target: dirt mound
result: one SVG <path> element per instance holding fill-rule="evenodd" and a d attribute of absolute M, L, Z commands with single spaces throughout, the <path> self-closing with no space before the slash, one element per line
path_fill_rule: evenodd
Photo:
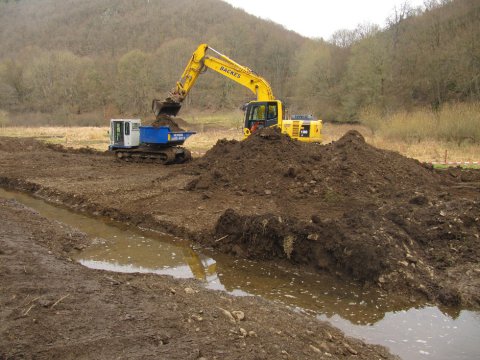
<path fill-rule="evenodd" d="M 0 143 L 0 151 L 12 153 L 26 151 L 30 152 L 31 151 L 44 150 L 46 146 L 45 143 L 38 141 L 33 138 L 21 138 L 7 137 L 3 137 Z"/>
<path fill-rule="evenodd" d="M 80 154 L 101 155 L 109 155 L 112 154 L 108 151 L 99 151 L 93 148 L 89 147 L 74 148 L 66 147 L 60 144 L 46 144 L 45 147 L 54 151 L 61 152 L 61 153 Z"/>
<path fill-rule="evenodd" d="M 292 140 L 288 136 L 280 134 L 278 129 L 262 129 L 244 141 L 233 141 L 221 140 L 195 165 L 199 176 L 189 185 L 190 189 L 211 189 L 226 187 L 248 193 L 280 195 L 290 191 L 295 198 L 313 198 L 326 200 L 347 201 L 354 199 L 390 198 L 395 197 L 401 192 L 408 192 L 421 188 L 436 188 L 441 178 L 434 172 L 415 160 L 406 158 L 396 153 L 375 148 L 367 144 L 360 133 L 351 130 L 336 142 L 326 145 L 306 143 Z"/>
<path fill-rule="evenodd" d="M 256 215 L 242 215 L 229 208 L 218 220 L 214 238 L 223 239 L 213 245 L 225 252 L 229 252 L 243 257 L 259 259 L 285 258 L 296 264 L 307 264 L 318 270 L 349 277 L 368 283 L 375 283 L 386 290 L 408 294 L 419 294 L 448 305 L 480 305 L 480 283 L 476 276 L 480 251 L 478 215 L 480 211 L 480 203 L 464 199 L 453 199 L 425 204 L 417 196 L 409 202 L 390 203 L 379 210 L 366 205 L 364 209 L 354 208 L 337 219 L 322 219 L 315 217 L 310 221 L 272 214 Z"/>
<path fill-rule="evenodd" d="M 2 138 L 6 140 L 0 142 L 0 151 L 12 153 L 19 152 L 39 152 L 47 150 L 52 150 L 58 152 L 65 153 L 78 154 L 101 155 L 109 154 L 109 151 L 102 152 L 89 147 L 75 148 L 66 147 L 60 144 L 45 143 L 34 138 Z"/>
<path fill-rule="evenodd" d="M 186 131 L 181 127 L 187 127 L 188 123 L 183 119 L 178 117 L 173 117 L 166 115 L 159 115 L 156 119 L 156 120 L 151 123 L 151 126 L 155 127 L 166 126 L 170 127 L 171 132 L 172 131 L 177 132 Z"/>
<path fill-rule="evenodd" d="M 221 245 L 236 254 L 244 257 L 262 259 L 287 258 L 296 263 L 310 264 L 320 269 L 328 269 L 336 272 L 345 271 L 354 278 L 366 281 L 371 281 L 376 279 L 389 268 L 389 264 L 393 256 L 388 247 L 378 247 L 377 241 L 372 241 L 369 237 L 368 232 L 364 231 L 354 236 L 359 229 L 352 229 L 351 225 L 355 223 L 363 223 L 361 230 L 365 230 L 372 226 L 372 220 L 365 216 L 358 217 L 354 214 L 348 214 L 345 219 L 310 222 L 302 221 L 288 217 L 280 217 L 272 214 L 260 215 L 241 215 L 229 208 L 220 218 L 217 224 L 216 231 L 218 235 L 225 234 L 231 237 Z"/>
<path fill-rule="evenodd" d="M 446 173 L 452 178 L 458 181 L 463 182 L 471 182 L 480 183 L 480 169 L 466 169 L 459 167 L 452 167 L 454 168 L 443 169 L 439 169 L 438 172 L 441 173 Z"/>
<path fill-rule="evenodd" d="M 229 209 L 219 218 L 212 238 L 223 240 L 212 244 L 221 250 L 252 258 L 285 258 L 297 264 L 308 264 L 320 270 L 355 278 L 367 283 L 375 283 L 384 288 L 409 293 L 419 293 L 448 304 L 468 303 L 480 305 L 480 295 L 466 288 L 479 290 L 479 284 L 473 285 L 471 277 L 464 282 L 446 281 L 446 274 L 456 269 L 457 264 L 469 264 L 475 268 L 480 255 L 479 222 L 480 205 L 478 201 L 456 196 L 444 191 L 455 186 L 453 174 L 440 174 L 417 161 L 394 152 L 378 149 L 366 143 L 360 132 L 350 131 L 333 144 L 321 145 L 295 141 L 273 129 L 263 129 L 242 142 L 221 140 L 201 159 L 191 166 L 191 172 L 197 175 L 187 186 L 187 190 L 204 192 L 206 198 L 221 190 L 229 192 L 241 201 L 245 195 L 257 196 L 259 205 L 268 204 L 267 211 L 257 207 L 254 213 L 242 213 Z"/>

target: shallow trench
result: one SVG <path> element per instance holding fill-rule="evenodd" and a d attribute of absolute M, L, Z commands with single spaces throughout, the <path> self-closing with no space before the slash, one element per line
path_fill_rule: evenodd
<path fill-rule="evenodd" d="M 424 303 L 406 303 L 402 300 L 382 295 L 374 290 L 363 289 L 352 283 L 342 283 L 329 277 L 298 270 L 288 266 L 238 259 L 206 249 L 199 250 L 190 242 L 156 232 L 126 227 L 120 224 L 74 212 L 22 193 L 0 190 L 0 197 L 15 200 L 35 210 L 48 219 L 59 221 L 78 229 L 94 239 L 93 244 L 76 255 L 75 259 L 86 267 L 111 271 L 168 275 L 178 278 L 195 278 L 202 282 L 206 288 L 225 291 L 233 295 L 244 296 L 250 295 L 259 296 L 281 303 L 330 322 L 351 336 L 363 339 L 367 342 L 386 346 L 394 353 L 405 359 L 468 359 L 480 358 L 480 348 L 477 343 L 480 336 L 480 312 L 451 308 L 441 308 Z"/>

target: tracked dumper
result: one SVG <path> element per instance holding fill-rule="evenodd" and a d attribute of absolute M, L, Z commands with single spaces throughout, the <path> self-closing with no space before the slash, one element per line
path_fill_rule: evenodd
<path fill-rule="evenodd" d="M 183 163 L 191 159 L 191 154 L 189 150 L 181 147 L 187 138 L 196 133 L 195 132 L 185 131 L 173 131 L 170 126 L 141 126 L 141 119 L 112 119 L 110 125 L 111 129 L 109 150 L 114 152 L 117 158 L 124 161 L 170 164 L 176 164 Z"/>

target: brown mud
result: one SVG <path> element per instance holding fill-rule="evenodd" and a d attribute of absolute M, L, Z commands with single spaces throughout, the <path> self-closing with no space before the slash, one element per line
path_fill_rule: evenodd
<path fill-rule="evenodd" d="M 221 141 L 193 166 L 198 176 L 186 186 L 192 191 L 215 192 L 228 188 L 241 196 L 255 196 L 266 201 L 275 197 L 277 212 L 258 214 L 241 214 L 230 209 L 223 213 L 215 227 L 215 238 L 226 238 L 212 245 L 221 250 L 252 258 L 287 258 L 296 264 L 309 264 L 317 269 L 352 277 L 367 284 L 374 283 L 390 292 L 421 293 L 429 299 L 448 305 L 480 305 L 480 283 L 478 279 L 480 251 L 479 245 L 480 189 L 476 172 L 459 173 L 457 169 L 439 173 L 415 160 L 406 158 L 397 153 L 377 149 L 367 144 L 359 132 L 350 131 L 336 142 L 323 146 L 296 142 L 272 129 L 266 129 L 243 142 Z"/>
<path fill-rule="evenodd" d="M 70 256 L 92 242 L 86 235 L 60 223 L 46 219 L 15 201 L 0 199 L 0 276 L 2 287 L 0 294 L 0 359 L 100 359 L 269 359 L 273 358 L 300 359 L 319 358 L 327 353 L 334 359 L 395 359 L 384 348 L 348 338 L 330 325 L 255 297 L 234 297 L 223 293 L 205 289 L 193 280 L 176 280 L 166 276 L 112 273 L 88 269 L 72 261 Z"/>
<path fill-rule="evenodd" d="M 379 287 L 388 294 L 427 299 L 433 302 L 475 308 L 480 308 L 479 252 L 480 214 L 480 186 L 478 172 L 464 172 L 456 169 L 438 171 L 397 153 L 377 149 L 367 144 L 359 133 L 352 131 L 334 143 L 326 145 L 300 143 L 269 129 L 263 129 L 243 142 L 220 140 L 204 157 L 189 164 L 166 167 L 147 164 L 126 164 L 116 162 L 113 158 L 91 154 L 61 152 L 29 139 L 0 139 L 0 185 L 33 193 L 37 196 L 97 215 L 107 216 L 133 225 L 158 229 L 199 242 L 222 251 L 250 258 L 289 261 L 295 266 L 307 267 L 342 278 L 355 279 L 366 286 Z"/>
<path fill-rule="evenodd" d="M 168 115 L 166 115 L 160 114 L 151 124 L 151 126 L 156 127 L 166 126 L 170 128 L 171 131 L 176 132 L 181 132 L 186 131 L 182 128 L 188 126 L 188 123 L 183 119 L 179 117 L 172 117 Z"/>

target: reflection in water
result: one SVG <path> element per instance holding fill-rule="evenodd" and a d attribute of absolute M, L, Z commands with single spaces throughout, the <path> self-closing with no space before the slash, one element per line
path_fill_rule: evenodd
<path fill-rule="evenodd" d="M 480 348 L 478 342 L 480 338 L 480 316 L 479 312 L 461 311 L 456 319 L 442 313 L 437 307 L 424 307 L 419 309 L 412 309 L 386 313 L 382 320 L 369 326 L 361 326 L 355 325 L 337 315 L 330 317 L 319 315 L 318 319 L 327 320 L 334 325 L 345 331 L 348 335 L 365 339 L 369 342 L 386 345 L 394 353 L 400 354 L 405 359 L 467 360 L 480 358 Z"/>
<path fill-rule="evenodd" d="M 342 283 L 329 277 L 307 272 L 300 272 L 287 266 L 283 267 L 277 264 L 237 259 L 221 254 L 193 251 L 191 243 L 156 233 L 145 231 L 135 231 L 50 205 L 42 201 L 23 194 L 8 192 L 0 189 L 0 197 L 14 199 L 36 210 L 43 216 L 71 225 L 95 238 L 95 243 L 77 255 L 77 260 L 84 265 L 93 268 L 121 272 L 153 273 L 181 278 L 196 278 L 204 282 L 207 288 L 226 291 L 235 295 L 258 295 L 308 312 L 323 320 L 328 320 L 341 329 L 348 335 L 365 339 L 369 342 L 385 345 L 393 352 L 407 359 L 469 359 L 480 358 L 480 346 L 476 343 L 480 337 L 480 316 L 478 312 L 462 311 L 447 308 L 427 307 L 423 304 L 405 303 L 396 298 L 383 296 L 375 290 L 364 289 L 352 283 Z"/>
<path fill-rule="evenodd" d="M 195 278 L 204 281 L 208 281 L 213 277 L 217 278 L 216 269 L 216 263 L 213 259 L 194 252 L 190 247 L 176 245 L 141 236 L 131 235 L 127 237 L 116 237 L 115 241 L 103 241 L 99 244 L 94 245 L 77 255 L 77 259 L 81 264 L 90 268 L 119 272 L 130 273 L 149 273 L 165 275 L 170 275 L 177 278 Z"/>

